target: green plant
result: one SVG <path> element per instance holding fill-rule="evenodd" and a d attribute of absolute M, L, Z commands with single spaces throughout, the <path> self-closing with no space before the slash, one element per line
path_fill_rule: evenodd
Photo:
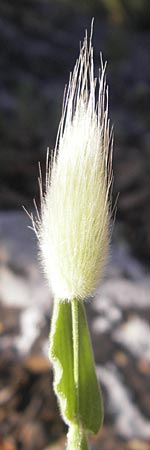
<path fill-rule="evenodd" d="M 97 105 L 95 99 L 96 81 L 94 77 L 93 51 L 91 37 L 89 43 L 86 36 L 72 75 L 70 77 L 69 86 L 64 98 L 63 109 L 53 158 L 47 163 L 46 180 L 46 193 L 42 194 L 41 213 L 33 223 L 39 242 L 42 263 L 54 296 L 54 305 L 50 337 L 50 356 L 54 369 L 54 389 L 59 401 L 60 411 L 64 420 L 69 426 L 67 445 L 67 450 L 87 450 L 87 433 L 97 433 L 103 421 L 103 410 L 101 394 L 96 377 L 93 356 L 83 303 L 84 299 L 94 293 L 96 287 L 103 270 L 109 248 L 110 230 L 110 208 L 108 198 L 112 180 L 111 160 L 112 150 L 112 143 L 108 115 L 108 94 L 105 78 L 105 67 L 101 61 L 101 71 L 99 77 L 99 93 Z"/>

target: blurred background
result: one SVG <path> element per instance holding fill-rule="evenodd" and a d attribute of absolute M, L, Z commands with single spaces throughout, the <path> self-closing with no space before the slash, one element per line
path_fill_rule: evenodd
<path fill-rule="evenodd" d="M 95 296 L 86 306 L 94 350 L 98 378 L 102 386 L 105 409 L 105 418 L 103 430 L 97 437 L 91 439 L 91 449 L 96 450 L 150 450 L 150 219 L 150 115 L 149 111 L 150 97 L 150 0 L 12 0 L 0 0 L 0 389 L 0 450 L 64 450 L 66 428 L 61 420 L 52 387 L 52 372 L 48 358 L 48 337 L 52 304 L 52 296 L 49 292 L 38 262 L 36 237 L 27 227 L 31 222 L 22 210 L 22 205 L 32 212 L 34 197 L 39 203 L 38 182 L 38 160 L 44 171 L 47 146 L 54 148 L 56 135 L 61 113 L 63 91 L 79 53 L 79 42 L 83 40 L 86 28 L 90 34 L 91 19 L 95 17 L 93 42 L 96 76 L 98 72 L 100 50 L 107 63 L 107 81 L 109 85 L 109 96 L 110 116 L 115 135 L 113 204 L 118 194 L 116 220 L 114 227 L 110 258 L 104 278 Z"/>

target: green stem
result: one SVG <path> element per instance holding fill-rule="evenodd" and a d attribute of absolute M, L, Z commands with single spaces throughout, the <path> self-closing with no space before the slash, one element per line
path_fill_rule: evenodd
<path fill-rule="evenodd" d="M 76 416 L 77 422 L 76 424 L 71 426 L 69 430 L 68 437 L 68 443 L 67 450 L 88 450 L 86 438 L 85 433 L 80 422 L 79 411 L 79 336 L 79 322 L 78 318 L 79 312 L 79 300 L 75 298 L 76 299 L 73 299 L 71 304 L 72 316 L 72 326 L 73 348 L 73 360 L 74 378 L 76 393 Z"/>
<path fill-rule="evenodd" d="M 67 449 L 65 450 L 88 450 L 87 442 L 84 430 L 82 428 L 81 429 L 77 423 L 76 425 L 72 425 L 69 427 L 69 431 L 67 437 Z"/>
<path fill-rule="evenodd" d="M 73 359 L 74 375 L 74 379 L 76 390 L 76 413 L 77 419 L 78 421 L 79 405 L 79 338 L 78 319 L 78 301 L 76 298 L 72 300 L 72 324 L 73 344 Z"/>

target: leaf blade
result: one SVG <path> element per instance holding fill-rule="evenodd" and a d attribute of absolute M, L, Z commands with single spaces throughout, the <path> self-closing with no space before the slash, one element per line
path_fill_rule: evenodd
<path fill-rule="evenodd" d="M 60 409 L 62 415 L 67 424 L 76 423 L 76 419 L 75 415 L 76 411 L 76 392 L 74 380 L 73 361 L 72 329 L 71 308 L 71 304 L 67 301 L 63 301 L 55 300 L 54 305 L 51 328 L 50 337 L 50 358 L 52 361 L 54 369 L 54 389 L 59 401 Z"/>
<path fill-rule="evenodd" d="M 87 430 L 95 434 L 98 432 L 103 422 L 103 405 L 101 393 L 99 385 L 97 379 L 95 371 L 95 367 L 91 342 L 86 319 L 83 303 L 79 302 L 78 322 L 79 330 L 79 389 L 79 413 L 82 422 L 82 426 Z"/>

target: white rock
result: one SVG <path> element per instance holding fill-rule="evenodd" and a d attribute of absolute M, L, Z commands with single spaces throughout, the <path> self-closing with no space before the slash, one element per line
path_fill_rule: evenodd
<path fill-rule="evenodd" d="M 97 375 L 99 379 L 104 385 L 106 389 L 108 394 L 109 408 L 112 412 L 118 432 L 125 438 L 130 439 L 136 438 L 139 439 L 150 439 L 150 424 L 148 420 L 143 416 L 136 405 L 132 403 L 132 399 L 129 391 L 123 383 L 120 376 L 119 372 L 113 364 L 108 364 L 105 367 L 97 366 Z"/>
<path fill-rule="evenodd" d="M 138 357 L 140 357 L 148 361 L 150 361 L 150 326 L 145 320 L 138 317 L 133 317 L 125 324 L 124 324 L 120 327 L 113 333 L 113 337 L 114 341 L 121 343 L 124 346 L 134 355 Z"/>

